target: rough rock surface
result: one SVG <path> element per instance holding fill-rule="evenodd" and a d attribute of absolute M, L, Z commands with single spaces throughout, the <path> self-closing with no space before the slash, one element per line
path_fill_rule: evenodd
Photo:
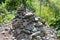
<path fill-rule="evenodd" d="M 34 13 L 30 12 L 27 10 L 26 10 L 22 7 L 23 8 L 18 8 L 17 13 L 15 17 L 11 23 L 5 24 L 1 24 L 4 25 L 0 27 L 0 40 L 58 40 L 56 36 L 55 30 L 51 29 L 53 28 L 47 27 L 46 26 L 43 22 L 39 21 L 42 20 L 38 17 L 36 17 L 36 15 Z"/>

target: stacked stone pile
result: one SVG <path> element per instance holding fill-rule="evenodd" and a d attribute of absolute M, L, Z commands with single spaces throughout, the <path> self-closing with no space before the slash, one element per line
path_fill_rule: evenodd
<path fill-rule="evenodd" d="M 10 21 L 9 23 L 4 24 L 6 23 L 0 25 L 0 40 L 15 40 L 12 33 L 11 35 L 10 32 L 11 28 L 12 30 L 12 25 Z"/>
<path fill-rule="evenodd" d="M 36 15 L 34 13 L 30 12 L 29 11 L 24 9 L 24 7 L 20 8 L 18 8 L 17 13 L 14 19 L 13 18 L 14 21 L 12 23 L 12 27 L 13 27 L 12 31 L 13 35 L 14 36 L 16 40 L 57 40 L 56 35 L 54 30 L 50 30 L 53 28 L 47 28 L 45 24 L 40 21 L 41 20 L 38 16 L 37 18 Z"/>
<path fill-rule="evenodd" d="M 17 13 L 14 19 L 10 22 L 5 24 L 1 24 L 0 27 L 0 40 L 58 40 L 56 36 L 56 31 L 49 27 L 46 27 L 46 26 L 42 20 L 41 22 L 41 19 L 35 15 L 36 14 L 29 11 L 29 10 L 24 8 L 23 6 L 22 8 L 18 8 Z"/>

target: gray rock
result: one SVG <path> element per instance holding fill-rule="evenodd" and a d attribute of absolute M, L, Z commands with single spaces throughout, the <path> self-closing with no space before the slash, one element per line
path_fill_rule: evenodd
<path fill-rule="evenodd" d="M 38 21 L 39 20 L 36 16 L 35 20 Z"/>
<path fill-rule="evenodd" d="M 20 29 L 16 29 L 17 34 L 20 34 L 21 32 L 21 30 Z"/>
<path fill-rule="evenodd" d="M 32 33 L 28 30 L 23 29 L 22 32 L 27 33 L 25 34 L 30 34 Z"/>
<path fill-rule="evenodd" d="M 23 22 L 23 26 L 26 26 L 28 23 L 29 22 Z"/>
<path fill-rule="evenodd" d="M 20 39 L 23 40 L 29 40 L 27 39 Z"/>
<path fill-rule="evenodd" d="M 28 25 L 24 28 L 27 30 L 28 30 L 32 31 L 34 28 L 32 25 Z"/>
<path fill-rule="evenodd" d="M 37 28 L 33 27 L 35 28 L 31 31 L 35 32 L 38 31 Z"/>

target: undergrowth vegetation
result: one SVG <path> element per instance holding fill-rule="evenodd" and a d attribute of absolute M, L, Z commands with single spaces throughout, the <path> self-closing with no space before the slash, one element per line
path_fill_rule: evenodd
<path fill-rule="evenodd" d="M 36 13 L 36 15 L 43 19 L 43 21 L 45 21 L 48 27 L 49 26 L 54 26 L 54 30 L 55 28 L 58 32 L 58 36 L 60 36 L 60 0 L 24 0 L 26 1 L 22 0 L 1 0 L 0 3 L 0 23 L 9 22 L 10 21 L 15 17 L 16 9 L 21 6 L 21 5 L 23 2 L 25 6 L 30 10 Z"/>

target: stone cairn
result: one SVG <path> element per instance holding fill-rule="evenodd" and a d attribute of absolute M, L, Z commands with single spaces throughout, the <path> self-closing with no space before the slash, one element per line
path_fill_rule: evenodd
<path fill-rule="evenodd" d="M 12 25 L 13 29 L 11 30 L 12 32 L 10 33 L 13 33 L 13 37 L 14 36 L 16 40 L 57 40 L 55 32 L 52 28 L 48 27 L 46 27 L 46 26 L 43 22 L 39 21 L 42 20 L 38 17 L 36 17 L 35 13 L 33 13 L 29 11 L 27 11 L 29 10 L 24 8 L 24 7 L 20 7 L 22 8 L 18 8 L 17 13 L 14 19 L 13 18 L 14 22 L 13 20 Z"/>

